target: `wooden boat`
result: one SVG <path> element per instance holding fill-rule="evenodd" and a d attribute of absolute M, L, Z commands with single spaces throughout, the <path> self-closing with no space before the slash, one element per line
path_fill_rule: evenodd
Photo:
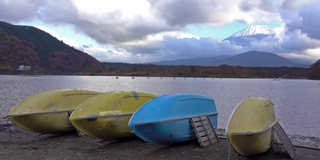
<path fill-rule="evenodd" d="M 69 121 L 69 116 L 72 111 L 81 103 L 85 100 L 100 93 L 101 92 L 89 91 L 85 90 L 63 89 L 59 89 L 57 90 L 52 90 L 39 93 L 31 96 L 25 99 L 14 107 L 8 114 L 8 118 L 15 124 L 20 127 L 29 131 L 46 134 L 53 134 L 65 132 L 75 130 Z"/>
<path fill-rule="evenodd" d="M 151 94 L 140 92 L 109 92 L 107 93 L 98 95 L 90 98 L 77 107 L 71 115 L 70 118 L 71 123 L 81 132 L 85 134 L 94 138 L 112 140 L 133 137 L 134 135 L 128 126 L 128 122 L 130 118 L 134 112 L 138 108 L 143 104 L 157 96 Z"/>
<path fill-rule="evenodd" d="M 249 97 L 240 103 L 233 111 L 230 117 L 226 128 L 226 132 L 227 138 L 229 142 L 236 151 L 240 154 L 244 156 L 248 156 L 263 153 L 269 150 L 274 140 L 274 131 L 273 127 L 278 121 L 275 115 L 273 103 L 269 99 L 257 97 Z"/>
<path fill-rule="evenodd" d="M 197 138 L 191 123 L 190 122 L 190 118 L 194 117 L 203 116 L 208 116 L 215 129 L 217 126 L 217 117 L 218 113 L 213 99 L 209 97 L 193 94 L 168 94 L 166 95 L 160 96 L 150 101 L 143 105 L 134 113 L 129 122 L 129 126 L 134 133 L 139 137 L 144 140 L 151 143 L 158 144 L 168 145 L 185 142 L 193 140 Z"/>

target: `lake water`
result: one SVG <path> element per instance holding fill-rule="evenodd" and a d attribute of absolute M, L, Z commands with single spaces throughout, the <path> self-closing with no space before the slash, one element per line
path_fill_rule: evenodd
<path fill-rule="evenodd" d="M 204 95 L 214 98 L 219 114 L 219 120 L 218 127 L 225 129 L 229 117 L 233 109 L 243 100 L 251 96 L 256 96 L 268 98 L 273 102 L 275 106 L 276 116 L 280 119 L 280 123 L 289 135 L 295 135 L 310 136 L 320 138 L 320 81 L 308 80 L 291 80 L 283 79 L 280 81 L 275 81 L 272 79 L 231 79 L 193 78 L 153 77 L 120 77 L 118 78 L 110 76 L 12 76 L 0 75 L 0 116 L 4 117 L 10 110 L 14 106 L 24 99 L 34 94 L 48 90 L 69 88 L 76 89 L 82 89 L 100 91 L 106 92 L 115 90 L 138 91 L 146 92 L 158 95 L 173 93 L 191 93 Z"/>

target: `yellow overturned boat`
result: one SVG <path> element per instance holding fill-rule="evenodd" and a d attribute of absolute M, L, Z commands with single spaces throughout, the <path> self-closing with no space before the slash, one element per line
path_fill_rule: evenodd
<path fill-rule="evenodd" d="M 240 103 L 233 111 L 229 119 L 226 130 L 227 139 L 234 149 L 240 154 L 244 156 L 249 156 L 257 154 L 263 153 L 269 150 L 274 141 L 274 131 L 273 127 L 278 121 L 276 118 L 274 110 L 274 105 L 269 99 L 257 97 L 249 97 Z"/>
<path fill-rule="evenodd" d="M 114 140 L 126 138 L 133 137 L 134 135 L 128 125 L 129 120 L 134 112 L 142 105 L 148 101 L 156 97 L 156 96 L 151 94 L 140 92 L 127 92 L 116 91 L 100 94 L 90 98 L 77 107 L 71 115 L 70 118 L 71 123 L 81 132 L 91 137 L 101 139 Z"/>
<path fill-rule="evenodd" d="M 8 118 L 15 124 L 20 127 L 29 131 L 46 134 L 53 134 L 71 131 L 76 129 L 70 124 L 69 117 L 72 111 L 81 103 L 87 99 L 100 93 L 101 92 L 89 91 L 85 90 L 65 89 L 59 89 L 57 90 L 52 90 L 39 93 L 31 96 L 25 99 L 14 107 L 8 114 Z"/>

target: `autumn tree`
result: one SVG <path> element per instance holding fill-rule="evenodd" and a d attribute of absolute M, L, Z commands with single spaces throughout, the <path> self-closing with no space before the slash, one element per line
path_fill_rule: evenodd
<path fill-rule="evenodd" d="M 309 70 L 308 77 L 309 79 L 320 80 L 320 58 L 316 63 L 312 64 Z"/>

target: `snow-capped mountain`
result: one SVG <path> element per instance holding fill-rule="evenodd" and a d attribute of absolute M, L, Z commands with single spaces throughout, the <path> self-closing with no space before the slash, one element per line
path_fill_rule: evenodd
<path fill-rule="evenodd" d="M 151 62 L 152 64 L 161 65 L 172 65 L 179 66 L 186 65 L 207 66 L 215 66 L 224 65 L 235 66 L 256 67 L 284 67 L 282 66 L 291 67 L 311 67 L 308 65 L 304 65 L 293 62 L 287 59 L 270 52 L 253 51 L 250 51 L 242 53 L 232 56 L 221 56 L 213 57 L 197 58 L 187 59 L 173 60 L 167 61 Z"/>
<path fill-rule="evenodd" d="M 224 40 L 224 41 L 228 41 L 232 44 L 243 46 L 247 46 L 251 45 L 251 42 L 257 41 L 261 41 L 267 38 L 272 38 L 275 36 L 275 32 L 266 26 L 262 25 L 252 25 L 247 28 L 240 31 L 225 39 Z"/>

